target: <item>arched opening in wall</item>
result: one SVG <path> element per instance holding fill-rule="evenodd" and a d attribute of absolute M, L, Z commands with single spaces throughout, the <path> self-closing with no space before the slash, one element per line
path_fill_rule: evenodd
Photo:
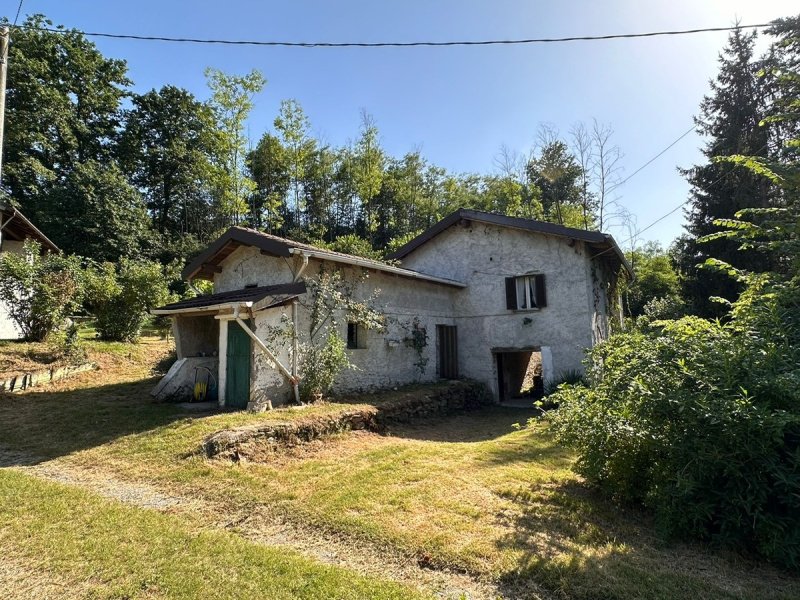
<path fill-rule="evenodd" d="M 542 351 L 539 347 L 514 350 L 510 349 L 494 352 L 497 372 L 499 401 L 509 403 L 522 402 L 529 403 L 539 399 L 543 396 L 544 385 Z"/>

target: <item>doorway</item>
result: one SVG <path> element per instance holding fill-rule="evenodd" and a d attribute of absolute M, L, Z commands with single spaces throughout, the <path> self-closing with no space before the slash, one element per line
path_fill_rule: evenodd
<path fill-rule="evenodd" d="M 543 397 L 543 369 L 542 352 L 538 348 L 529 350 L 496 352 L 496 358 L 498 385 L 498 393 L 500 402 L 511 402 L 520 400 L 531 401 Z"/>
<path fill-rule="evenodd" d="M 238 408 L 246 408 L 250 400 L 250 374 L 252 349 L 250 337 L 236 321 L 229 321 L 228 326 L 228 332 L 227 336 L 225 402 L 227 406 Z"/>
<path fill-rule="evenodd" d="M 458 379 L 458 359 L 457 336 L 457 330 L 456 326 L 442 325 L 436 325 L 437 343 L 437 358 L 438 360 L 437 369 L 439 377 L 445 379 Z"/>

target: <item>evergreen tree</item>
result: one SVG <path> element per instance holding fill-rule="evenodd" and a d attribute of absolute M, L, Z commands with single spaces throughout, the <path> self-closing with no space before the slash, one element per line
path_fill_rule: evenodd
<path fill-rule="evenodd" d="M 767 156 L 769 149 L 769 130 L 759 125 L 765 114 L 763 91 L 758 73 L 761 65 L 752 57 L 756 33 L 746 34 L 737 29 L 730 35 L 728 44 L 720 56 L 720 69 L 715 81 L 711 81 L 711 94 L 705 97 L 700 107 L 700 114 L 695 120 L 698 132 L 709 138 L 702 152 L 709 162 L 682 171 L 692 187 L 687 229 L 688 233 L 679 243 L 678 262 L 682 277 L 683 292 L 693 311 L 702 316 L 719 316 L 724 310 L 724 305 L 710 301 L 715 296 L 733 300 L 739 293 L 738 283 L 721 273 L 699 270 L 699 265 L 712 256 L 740 268 L 757 271 L 769 269 L 764 254 L 739 252 L 737 244 L 725 237 L 701 244 L 697 239 L 721 230 L 714 223 L 714 219 L 733 218 L 736 212 L 746 207 L 765 207 L 769 205 L 772 192 L 768 181 L 718 158 L 733 155 Z"/>
<path fill-rule="evenodd" d="M 584 221 L 583 215 L 582 168 L 565 142 L 558 139 L 551 139 L 543 146 L 538 156 L 534 157 L 527 165 L 527 174 L 530 185 L 540 190 L 540 200 L 545 220 L 568 226 L 581 227 Z"/>

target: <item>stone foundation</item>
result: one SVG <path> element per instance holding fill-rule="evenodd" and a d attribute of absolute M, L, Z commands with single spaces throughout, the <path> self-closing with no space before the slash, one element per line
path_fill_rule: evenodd
<path fill-rule="evenodd" d="M 86 363 L 78 365 L 69 365 L 52 368 L 34 372 L 22 373 L 0 380 L 0 392 L 19 392 L 37 386 L 65 379 L 86 371 L 93 370 L 97 368 L 94 363 Z"/>
<path fill-rule="evenodd" d="M 219 431 L 207 437 L 199 451 L 209 458 L 236 460 L 249 459 L 278 451 L 282 447 L 289 447 L 350 430 L 384 431 L 388 424 L 410 422 L 415 420 L 445 415 L 456 412 L 476 409 L 494 403 L 482 383 L 458 381 L 439 386 L 405 393 L 388 392 L 386 401 L 378 401 L 371 405 L 348 408 L 347 404 L 341 403 L 342 411 L 331 414 L 311 416 L 293 421 L 265 421 L 257 424 Z"/>

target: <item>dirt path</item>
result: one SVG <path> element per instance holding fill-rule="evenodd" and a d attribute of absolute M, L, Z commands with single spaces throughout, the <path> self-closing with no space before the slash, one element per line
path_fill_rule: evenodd
<path fill-rule="evenodd" d="M 199 499 L 165 493 L 153 486 L 121 480 L 105 471 L 73 465 L 63 459 L 39 461 L 34 457 L 15 451 L 0 448 L 0 468 L 13 468 L 43 479 L 81 487 L 104 497 L 147 509 L 188 515 L 195 519 L 202 514 L 202 526 L 226 529 L 255 543 L 291 549 L 324 563 L 346 567 L 364 575 L 390 579 L 417 588 L 441 598 L 466 598 L 470 600 L 491 600 L 501 597 L 501 592 L 491 582 L 481 581 L 468 575 L 448 570 L 421 567 L 417 560 L 389 547 L 365 542 L 289 522 L 267 511 L 266 506 L 237 513 L 226 506 L 218 505 Z M 34 582 L 33 590 L 45 591 L 48 578 L 27 573 L 28 578 Z M 529 591 L 525 598 L 538 598 Z M 14 568 L 10 568 L 9 578 L 14 578 Z M 45 594 L 34 595 L 24 597 L 49 597 Z M 58 584 L 53 581 L 53 590 L 58 590 Z M 0 584 L 5 579 L 0 571 Z"/>

